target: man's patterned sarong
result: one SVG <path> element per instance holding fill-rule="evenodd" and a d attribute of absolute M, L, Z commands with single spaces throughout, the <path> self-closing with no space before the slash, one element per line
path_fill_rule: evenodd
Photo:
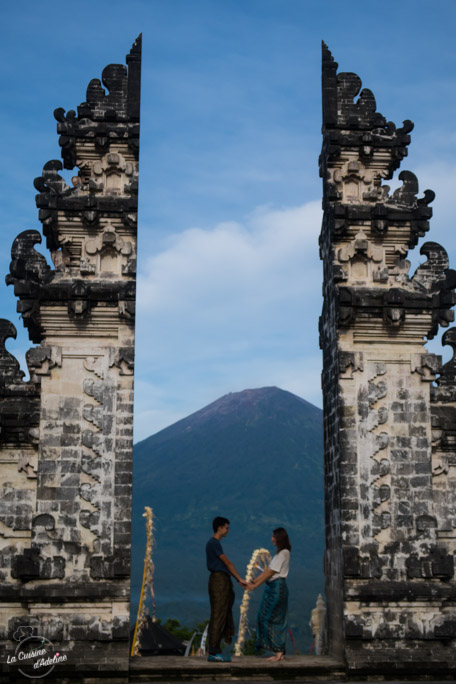
<path fill-rule="evenodd" d="M 234 633 L 234 624 L 232 612 L 232 608 L 235 596 L 231 578 L 226 572 L 211 572 L 209 580 L 209 592 L 211 611 L 211 616 L 208 631 L 208 641 L 209 653 L 213 655 L 222 652 L 220 645 L 222 637 L 226 643 L 230 644 Z"/>
<path fill-rule="evenodd" d="M 255 651 L 262 649 L 275 652 L 280 652 L 285 653 L 285 644 L 287 629 L 288 597 L 288 590 L 285 578 L 280 578 L 266 583 L 265 590 L 260 605 L 257 617 L 257 624 L 255 646 Z"/>

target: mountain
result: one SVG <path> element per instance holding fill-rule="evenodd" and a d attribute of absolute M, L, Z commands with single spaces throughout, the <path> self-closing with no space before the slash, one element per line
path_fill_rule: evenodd
<path fill-rule="evenodd" d="M 209 616 L 204 546 L 212 533 L 211 521 L 218 514 L 230 519 L 230 533 L 223 542 L 224 551 L 243 575 L 253 549 L 263 546 L 273 551 L 270 534 L 275 527 L 282 526 L 287 529 L 292 545 L 292 564 L 289 577 L 290 599 L 290 624 L 301 652 L 309 648 L 311 641 L 308 622 L 318 594 L 323 591 L 322 565 L 324 542 L 322 411 L 303 399 L 273 386 L 228 394 L 197 412 L 135 445 L 134 450 L 132 604 L 137 604 L 142 574 L 145 540 L 143 506 L 151 506 L 155 514 L 156 546 L 154 553 L 157 614 L 161 618 L 174 617 L 190 627 Z M 254 626 L 255 608 L 252 604 L 250 622 Z M 237 588 L 237 609 L 243 593 Z M 257 604 L 260 597 L 259 589 L 252 603 Z"/>

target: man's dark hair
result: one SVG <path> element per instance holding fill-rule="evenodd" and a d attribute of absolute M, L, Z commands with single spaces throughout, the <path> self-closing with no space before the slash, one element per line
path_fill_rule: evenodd
<path fill-rule="evenodd" d="M 230 523 L 230 522 L 227 518 L 219 516 L 218 516 L 213 520 L 212 525 L 214 533 L 217 533 L 218 528 Z"/>

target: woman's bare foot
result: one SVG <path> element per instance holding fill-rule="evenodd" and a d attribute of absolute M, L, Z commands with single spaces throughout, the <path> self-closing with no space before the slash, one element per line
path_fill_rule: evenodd
<path fill-rule="evenodd" d="M 268 661 L 275 662 L 281 661 L 285 659 L 284 653 L 280 652 L 279 652 L 274 655 L 274 656 L 267 658 Z"/>

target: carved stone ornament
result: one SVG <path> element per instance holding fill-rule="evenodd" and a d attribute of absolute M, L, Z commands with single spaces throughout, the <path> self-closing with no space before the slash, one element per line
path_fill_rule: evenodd
<path fill-rule="evenodd" d="M 339 261 L 344 262 L 352 261 L 356 256 L 360 256 L 364 258 L 378 263 L 382 261 L 384 253 L 383 248 L 370 242 L 364 232 L 360 230 L 353 241 L 346 246 L 338 250 L 338 257 Z"/>
<path fill-rule="evenodd" d="M 21 383 L 25 374 L 22 370 L 21 372 L 19 363 L 13 355 L 6 350 L 5 343 L 8 338 L 16 339 L 17 333 L 15 326 L 9 321 L 5 319 L 0 319 L 0 385 L 5 385 L 13 383 Z"/>
<path fill-rule="evenodd" d="M 118 153 L 108 153 L 99 161 L 94 162 L 92 169 L 95 183 L 94 191 L 102 191 L 107 194 L 122 195 L 127 194 L 131 194 L 132 188 L 131 184 L 135 176 L 135 170 L 134 165 L 130 162 L 126 162 L 124 158 Z"/>
<path fill-rule="evenodd" d="M 113 249 L 118 253 L 126 256 L 130 256 L 133 250 L 131 242 L 123 240 L 116 232 L 115 226 L 107 224 L 97 238 L 85 240 L 85 251 L 90 256 L 100 253 L 104 249 Z"/>

